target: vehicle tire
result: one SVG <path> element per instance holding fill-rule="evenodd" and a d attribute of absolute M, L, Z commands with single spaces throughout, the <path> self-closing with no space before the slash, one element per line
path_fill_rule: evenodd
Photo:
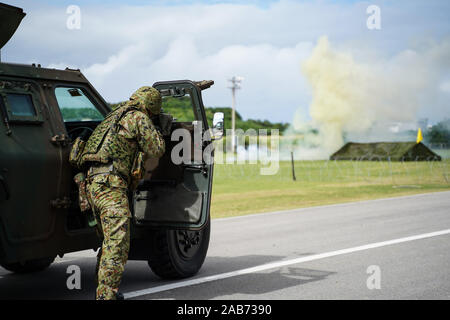
<path fill-rule="evenodd" d="M 195 275 L 201 267 L 205 259 L 209 245 L 210 235 L 210 221 L 208 221 L 204 228 L 199 231 L 162 230 L 153 232 L 153 249 L 148 260 L 148 265 L 156 275 L 164 279 L 177 279 L 189 277 Z"/>
<path fill-rule="evenodd" d="M 0 264 L 3 268 L 9 271 L 21 274 L 41 271 L 45 269 L 50 266 L 53 262 L 55 258 L 55 257 L 44 258 L 32 260 L 27 261 L 23 263 L 17 262 L 18 263 L 4 264 Z"/>

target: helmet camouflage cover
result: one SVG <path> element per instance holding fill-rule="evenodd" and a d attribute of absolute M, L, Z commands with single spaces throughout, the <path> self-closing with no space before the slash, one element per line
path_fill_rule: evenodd
<path fill-rule="evenodd" d="M 156 115 L 160 113 L 162 100 L 161 96 L 158 90 L 150 86 L 144 86 L 140 88 L 135 92 L 134 92 L 130 98 L 131 103 L 137 106 L 142 107 L 149 111 L 153 114 Z"/>

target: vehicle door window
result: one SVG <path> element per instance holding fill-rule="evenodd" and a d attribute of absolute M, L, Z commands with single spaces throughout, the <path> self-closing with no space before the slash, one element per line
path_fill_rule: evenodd
<path fill-rule="evenodd" d="M 186 94 L 185 96 L 179 97 L 163 96 L 162 103 L 162 109 L 166 112 L 170 114 L 174 117 L 176 122 L 191 122 L 197 119 L 194 114 L 193 102 L 190 95 Z"/>
<path fill-rule="evenodd" d="M 57 87 L 55 90 L 55 94 L 64 122 L 93 121 L 100 121 L 104 119 L 104 117 L 98 110 L 95 106 L 83 91 L 83 90 L 79 88 L 69 87 Z"/>

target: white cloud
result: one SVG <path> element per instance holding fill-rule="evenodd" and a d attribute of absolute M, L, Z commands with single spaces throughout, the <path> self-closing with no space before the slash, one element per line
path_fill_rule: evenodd
<path fill-rule="evenodd" d="M 449 20 L 433 18 L 437 12 L 444 12 L 449 5 L 443 2 L 429 8 L 423 6 L 417 11 L 414 5 L 401 1 L 388 5 L 378 1 L 382 11 L 382 30 L 378 33 L 368 31 L 366 27 L 366 3 L 336 3 L 331 1 L 311 2 L 280 1 L 263 8 L 254 5 L 236 4 L 151 6 L 109 5 L 80 5 L 82 18 L 81 30 L 67 30 L 66 25 L 67 14 L 64 7 L 51 6 L 35 2 L 24 5 L 28 14 L 14 39 L 5 49 L 6 57 L 13 61 L 26 62 L 38 56 L 40 64 L 54 67 L 69 66 L 80 68 L 107 101 L 117 101 L 125 99 L 139 86 L 161 80 L 188 78 L 195 80 L 212 79 L 216 81 L 216 85 L 205 92 L 205 104 L 222 106 L 231 104 L 227 79 L 235 74 L 246 77 L 237 96 L 238 110 L 245 117 L 267 119 L 275 121 L 290 121 L 298 108 L 307 113 L 310 97 L 309 90 L 300 71 L 300 62 L 308 57 L 318 37 L 327 34 L 331 41 L 341 47 L 351 47 L 353 51 L 366 53 L 371 48 L 392 55 L 407 48 L 407 42 L 421 34 L 425 26 L 428 34 L 440 36 L 449 30 Z"/>
<path fill-rule="evenodd" d="M 300 71 L 300 61 L 308 55 L 312 45 L 308 43 L 301 43 L 293 47 L 277 48 L 267 44 L 263 45 L 247 46 L 238 45 L 225 47 L 216 52 L 205 55 L 200 54 L 198 47 L 192 39 L 181 37 L 171 42 L 165 55 L 158 59 L 145 61 L 144 57 L 150 48 L 144 44 L 122 50 L 119 54 L 109 57 L 104 64 L 95 64 L 83 70 L 85 74 L 95 85 L 99 86 L 105 96 L 111 101 L 118 101 L 125 98 L 130 92 L 144 83 L 151 83 L 161 80 L 184 79 L 188 78 L 194 80 L 212 79 L 216 82 L 215 86 L 205 92 L 205 101 L 206 105 L 224 106 L 230 104 L 230 95 L 227 80 L 234 75 L 239 75 L 245 78 L 242 84 L 242 89 L 237 95 L 237 109 L 247 117 L 260 118 L 265 118 L 274 120 L 281 121 L 286 114 L 290 117 L 299 106 L 301 100 L 297 97 L 304 87 Z M 296 91 L 293 96 L 291 90 Z M 122 90 L 116 90 L 120 86 Z"/>
<path fill-rule="evenodd" d="M 447 93 L 450 93 L 450 81 L 445 81 L 447 82 L 443 82 L 440 86 L 441 87 L 439 87 L 441 91 L 443 91 Z"/>

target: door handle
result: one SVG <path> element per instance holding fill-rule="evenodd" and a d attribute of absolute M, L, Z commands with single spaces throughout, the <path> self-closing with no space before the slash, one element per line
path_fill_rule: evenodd
<path fill-rule="evenodd" d="M 71 140 L 71 139 L 64 134 L 60 134 L 62 135 L 56 135 L 51 138 L 51 142 L 55 145 L 59 146 L 64 147 L 70 144 Z"/>
<path fill-rule="evenodd" d="M 201 164 L 196 165 L 182 164 L 183 168 L 187 170 L 200 172 L 204 175 L 206 175 L 208 170 L 206 165 L 203 163 Z"/>
<path fill-rule="evenodd" d="M 4 178 L 0 174 L 0 184 L 2 185 L 6 195 L 6 200 L 9 200 L 10 196 L 10 194 L 8 186 Z"/>

